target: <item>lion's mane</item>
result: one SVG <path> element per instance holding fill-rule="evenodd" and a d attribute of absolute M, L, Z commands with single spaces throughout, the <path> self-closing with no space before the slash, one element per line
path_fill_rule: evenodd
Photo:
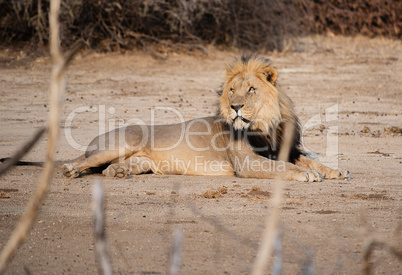
<path fill-rule="evenodd" d="M 231 83 L 237 78 L 246 81 L 248 75 L 253 75 L 261 85 L 264 94 L 265 102 L 257 102 L 253 105 L 260 103 L 262 107 L 259 110 L 256 119 L 251 122 L 249 126 L 243 129 L 234 129 L 241 132 L 242 138 L 248 137 L 249 142 L 258 154 L 273 159 L 277 158 L 283 141 L 285 124 L 289 123 L 293 125 L 293 137 L 291 149 L 289 157 L 289 161 L 293 163 L 303 154 L 301 147 L 301 127 L 295 112 L 293 104 L 290 98 L 280 90 L 277 81 L 277 72 L 271 65 L 270 61 L 266 58 L 256 55 L 247 55 L 237 59 L 230 65 L 226 69 L 226 77 L 221 89 L 218 93 L 220 97 L 217 115 L 228 127 L 233 127 L 233 122 L 230 116 L 230 107 L 228 94 L 231 88 Z"/>

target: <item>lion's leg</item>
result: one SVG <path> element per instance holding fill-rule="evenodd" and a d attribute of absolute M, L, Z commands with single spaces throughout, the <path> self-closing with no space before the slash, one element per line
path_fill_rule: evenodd
<path fill-rule="evenodd" d="M 121 178 L 125 177 L 129 175 L 136 175 L 149 172 L 152 170 L 152 162 L 149 158 L 143 157 L 138 157 L 132 156 L 123 162 L 113 163 L 106 168 L 102 173 L 104 176 L 111 177 L 117 177 Z"/>
<path fill-rule="evenodd" d="M 304 156 L 300 156 L 300 158 L 296 161 L 296 165 L 306 169 L 309 169 L 318 171 L 324 178 L 331 179 L 351 179 L 351 173 L 347 170 L 342 171 L 338 169 L 332 169 L 321 163 L 315 160 L 308 158 Z"/>
<path fill-rule="evenodd" d="M 270 160 L 262 157 L 254 157 L 250 159 L 246 158 L 237 163 L 237 166 L 235 161 L 235 167 L 234 167 L 236 175 L 240 177 L 250 178 L 273 179 L 277 179 L 292 180 L 304 182 L 317 182 L 322 181 L 322 177 L 317 171 L 308 169 L 304 169 L 296 165 L 287 162 Z"/>
<path fill-rule="evenodd" d="M 99 151 L 94 153 L 90 156 L 81 160 L 71 163 L 67 163 L 63 165 L 63 175 L 67 177 L 74 178 L 79 177 L 82 172 L 90 168 L 98 167 L 105 164 L 112 162 L 117 159 L 119 159 L 119 151 Z"/>

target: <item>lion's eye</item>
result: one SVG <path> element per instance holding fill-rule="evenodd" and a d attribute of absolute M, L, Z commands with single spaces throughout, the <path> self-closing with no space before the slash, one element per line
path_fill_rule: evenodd
<path fill-rule="evenodd" d="M 250 94 L 251 92 L 255 92 L 256 89 L 255 89 L 252 85 L 249 89 Z"/>
<path fill-rule="evenodd" d="M 229 91 L 230 94 L 233 94 L 234 92 L 234 88 L 230 88 Z"/>

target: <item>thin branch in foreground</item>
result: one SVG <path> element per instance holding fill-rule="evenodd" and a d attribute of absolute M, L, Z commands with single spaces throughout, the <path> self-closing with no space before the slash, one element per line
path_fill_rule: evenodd
<path fill-rule="evenodd" d="M 53 62 L 50 86 L 50 90 L 48 124 L 48 138 L 46 154 L 46 158 L 43 171 L 40 178 L 38 186 L 28 205 L 27 210 L 20 220 L 0 254 L 0 274 L 3 274 L 12 257 L 17 249 L 27 237 L 28 232 L 39 213 L 39 209 L 47 192 L 50 179 L 54 169 L 54 157 L 56 150 L 56 143 L 58 138 L 60 117 L 59 114 L 61 97 L 65 90 L 65 71 L 72 57 L 75 52 L 71 53 L 67 62 L 63 57 L 59 48 L 60 41 L 59 36 L 60 27 L 58 18 L 60 9 L 60 0 L 52 0 L 50 3 L 50 15 L 49 19 L 50 25 L 50 50 Z"/>
<path fill-rule="evenodd" d="M 315 270 L 314 261 L 313 261 L 314 259 L 312 251 L 309 249 L 305 252 L 307 256 L 303 263 L 301 272 L 302 274 L 303 275 L 313 275 Z"/>
<path fill-rule="evenodd" d="M 179 274 L 180 267 L 181 263 L 181 250 L 183 239 L 183 233 L 182 229 L 176 228 L 174 232 L 174 237 L 169 257 L 169 262 L 168 269 L 169 267 L 167 274 L 171 275 L 175 275 Z"/>
<path fill-rule="evenodd" d="M 43 125 L 35 133 L 15 154 L 11 157 L 6 159 L 2 165 L 0 167 L 0 175 L 1 175 L 6 172 L 13 166 L 17 164 L 22 157 L 32 149 L 35 144 L 39 141 L 41 137 L 44 133 L 46 129 Z"/>
<path fill-rule="evenodd" d="M 110 259 L 108 252 L 108 247 L 106 238 L 105 227 L 105 219 L 104 208 L 105 200 L 104 193 L 101 181 L 97 179 L 94 184 L 93 189 L 93 201 L 94 223 L 95 249 L 96 253 L 96 257 L 98 260 L 98 270 L 99 274 L 110 275 L 112 274 L 112 267 Z"/>
<path fill-rule="evenodd" d="M 271 214 L 266 216 L 265 228 L 262 234 L 262 238 L 261 243 L 258 250 L 256 259 L 253 266 L 251 274 L 256 275 L 261 275 L 265 274 L 266 267 L 268 263 L 269 258 L 272 254 L 274 243 L 275 238 L 278 233 L 278 229 L 280 217 L 281 204 L 285 182 L 282 180 L 280 180 L 275 183 L 271 204 Z M 278 161 L 288 161 L 291 145 L 293 138 L 294 129 L 294 125 L 286 122 L 284 129 L 284 138 L 278 158 Z"/>
<path fill-rule="evenodd" d="M 278 229 L 276 236 L 274 244 L 274 250 L 273 252 L 274 256 L 272 272 L 272 275 L 278 275 L 282 274 L 282 266 L 283 262 L 282 257 L 282 246 L 281 237 L 281 233 Z"/>
<path fill-rule="evenodd" d="M 381 241 L 374 238 L 370 238 L 363 246 L 363 274 L 368 275 L 372 274 L 372 270 L 370 260 L 371 256 L 374 251 L 375 248 L 386 248 L 387 250 L 401 261 L 402 261 L 402 249 L 399 249 L 389 244 L 384 241 Z"/>

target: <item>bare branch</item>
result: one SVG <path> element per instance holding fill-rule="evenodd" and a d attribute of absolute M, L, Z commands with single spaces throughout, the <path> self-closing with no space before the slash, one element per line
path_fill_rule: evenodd
<path fill-rule="evenodd" d="M 167 274 L 171 275 L 175 275 L 179 274 L 180 267 L 181 263 L 181 248 L 183 240 L 183 233 L 182 229 L 176 228 L 174 232 L 174 237 L 170 253 L 169 262 L 169 266 L 168 264 L 169 269 L 167 273 Z"/>
<path fill-rule="evenodd" d="M 0 166 L 0 175 L 1 175 L 9 170 L 13 165 L 17 164 L 22 157 L 31 150 L 33 146 L 37 143 L 45 131 L 47 129 L 43 126 L 36 131 L 36 132 L 31 138 L 31 139 L 26 142 L 11 158 L 7 158 L 4 163 Z"/>
<path fill-rule="evenodd" d="M 59 21 L 58 21 L 60 6 L 60 0 L 52 0 L 50 4 L 50 49 L 53 61 L 53 65 L 51 77 L 50 94 L 50 107 L 48 119 L 48 140 L 45 165 L 37 188 L 28 205 L 27 210 L 17 225 L 0 255 L 0 274 L 4 273 L 8 263 L 21 243 L 27 238 L 27 234 L 31 227 L 39 212 L 39 208 L 47 192 L 49 183 L 54 167 L 54 157 L 56 149 L 56 144 L 59 132 L 59 121 L 60 99 L 65 90 L 65 70 L 68 64 L 63 57 L 59 48 Z"/>
<path fill-rule="evenodd" d="M 315 268 L 314 264 L 313 257 L 314 256 L 311 250 L 309 249 L 307 249 L 305 253 L 306 253 L 306 259 L 304 260 L 301 272 L 304 275 L 313 275 L 314 273 Z"/>
<path fill-rule="evenodd" d="M 99 261 L 98 270 L 99 274 L 110 275 L 113 273 L 109 255 L 108 252 L 108 247 L 106 237 L 105 229 L 104 206 L 105 202 L 104 193 L 101 181 L 97 179 L 94 184 L 93 189 L 93 201 L 94 223 L 95 247 L 96 253 L 96 257 Z"/>
<path fill-rule="evenodd" d="M 401 261 L 402 261 L 402 250 L 401 248 L 399 249 L 383 241 L 373 238 L 372 238 L 365 242 L 363 246 L 363 274 L 368 275 L 372 274 L 371 270 L 372 272 L 370 261 L 371 256 L 374 251 L 375 248 L 386 248 L 387 250 Z"/>
<path fill-rule="evenodd" d="M 276 236 L 274 244 L 274 250 L 273 255 L 274 253 L 274 258 L 272 272 L 273 275 L 278 275 L 282 274 L 282 263 L 283 265 L 282 256 L 282 248 L 281 235 L 279 230 L 278 229 Z"/>
<path fill-rule="evenodd" d="M 262 239 L 252 271 L 252 275 L 261 275 L 265 274 L 265 272 L 269 257 L 271 257 L 275 238 L 276 234 L 277 235 L 280 217 L 281 203 L 283 195 L 283 191 L 285 183 L 282 179 L 276 182 L 273 193 L 271 204 L 271 213 L 266 218 L 266 225 L 262 235 Z M 290 123 L 286 123 L 284 129 L 284 138 L 282 146 L 279 154 L 278 161 L 287 161 L 289 156 L 291 145 L 293 138 L 294 129 L 294 125 Z"/>

